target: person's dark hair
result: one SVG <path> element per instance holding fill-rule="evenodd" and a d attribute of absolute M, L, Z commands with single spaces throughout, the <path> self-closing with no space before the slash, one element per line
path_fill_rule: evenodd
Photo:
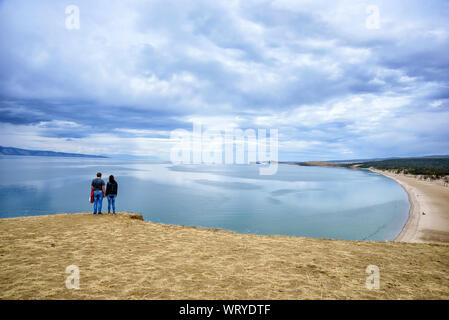
<path fill-rule="evenodd" d="M 111 183 L 115 183 L 115 180 L 113 175 L 110 175 L 109 178 L 109 182 Z"/>
<path fill-rule="evenodd" d="M 97 174 L 97 177 L 101 177 L 102 175 L 99 171 Z"/>

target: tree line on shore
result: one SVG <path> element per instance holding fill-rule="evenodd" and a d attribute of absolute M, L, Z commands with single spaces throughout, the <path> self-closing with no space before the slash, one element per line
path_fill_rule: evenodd
<path fill-rule="evenodd" d="M 372 161 L 348 164 L 344 166 L 352 166 L 356 165 L 360 168 L 373 168 L 383 170 L 390 170 L 399 173 L 418 175 L 423 175 L 431 179 L 438 179 L 449 175 L 449 158 L 406 158 L 402 159 L 391 159 L 376 161 Z"/>

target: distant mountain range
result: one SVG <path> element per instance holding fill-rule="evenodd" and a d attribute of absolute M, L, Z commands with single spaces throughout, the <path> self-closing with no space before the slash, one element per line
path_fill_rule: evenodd
<path fill-rule="evenodd" d="M 0 146 L 0 155 L 9 155 L 32 156 L 36 156 L 59 157 L 71 157 L 94 158 L 108 158 L 105 156 L 94 155 L 82 154 L 72 153 L 56 152 L 50 151 L 34 150 L 30 150 L 11 147 L 6 147 Z"/>

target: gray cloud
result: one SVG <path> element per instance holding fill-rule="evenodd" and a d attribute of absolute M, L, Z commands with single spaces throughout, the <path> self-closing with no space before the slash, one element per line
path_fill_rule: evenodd
<path fill-rule="evenodd" d="M 429 123 L 448 122 L 449 90 L 449 26 L 446 18 L 449 11 L 447 1 L 436 1 L 430 6 L 412 0 L 406 5 L 389 1 L 332 2 L 328 1 L 201 1 L 193 3 L 185 1 L 131 1 L 126 3 L 103 1 L 79 1 L 81 29 L 68 31 L 64 26 L 66 1 L 16 1 L 0 2 L 0 123 L 4 123 L 2 135 L 15 142 L 11 126 L 25 126 L 43 138 L 60 139 L 82 151 L 98 132 L 120 138 L 164 138 L 175 128 L 190 129 L 192 119 L 201 119 L 211 124 L 231 122 L 243 128 L 278 127 L 282 140 L 281 157 L 300 159 L 322 156 L 333 158 L 361 157 L 391 154 L 447 153 L 449 133 L 442 124 L 433 126 Z M 367 5 L 379 6 L 381 22 L 379 31 L 366 29 Z M 398 137 L 401 147 L 390 137 Z"/>

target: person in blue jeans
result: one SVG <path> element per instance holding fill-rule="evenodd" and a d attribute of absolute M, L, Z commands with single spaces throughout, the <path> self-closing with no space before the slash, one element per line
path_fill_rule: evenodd
<path fill-rule="evenodd" d="M 97 174 L 97 178 L 93 179 L 91 184 L 91 188 L 94 192 L 94 201 L 93 214 L 102 214 L 102 204 L 103 198 L 105 195 L 105 183 L 101 178 L 102 175 L 99 171 Z"/>
<path fill-rule="evenodd" d="M 111 204 L 112 206 L 114 216 L 115 214 L 115 198 L 117 197 L 118 185 L 116 181 L 115 180 L 113 175 L 109 175 L 109 181 L 107 184 L 106 191 L 106 195 L 108 202 L 108 214 L 110 214 L 111 208 Z"/>

